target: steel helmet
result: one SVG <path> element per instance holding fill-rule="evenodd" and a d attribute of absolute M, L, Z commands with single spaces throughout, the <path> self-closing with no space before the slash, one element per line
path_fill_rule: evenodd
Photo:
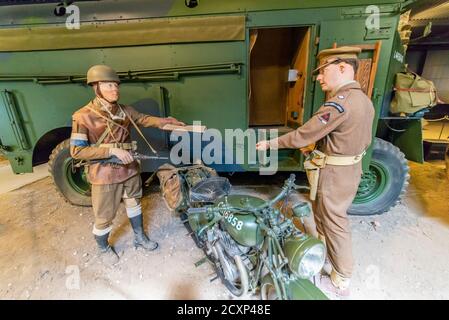
<path fill-rule="evenodd" d="M 88 70 L 87 75 L 87 85 L 91 85 L 96 82 L 103 81 L 113 81 L 119 83 L 120 83 L 120 80 L 115 70 L 110 67 L 106 65 L 94 65 Z"/>

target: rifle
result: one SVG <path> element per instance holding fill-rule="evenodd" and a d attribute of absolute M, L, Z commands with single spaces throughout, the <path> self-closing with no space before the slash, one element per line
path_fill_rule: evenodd
<path fill-rule="evenodd" d="M 100 159 L 88 161 L 92 164 L 98 163 L 105 164 L 110 164 L 123 165 L 122 161 L 114 155 L 114 156 L 111 157 L 106 159 Z M 133 152 L 130 152 L 134 160 L 141 160 L 160 159 L 164 159 L 168 160 L 169 158 L 167 157 L 149 156 L 132 151 Z"/>

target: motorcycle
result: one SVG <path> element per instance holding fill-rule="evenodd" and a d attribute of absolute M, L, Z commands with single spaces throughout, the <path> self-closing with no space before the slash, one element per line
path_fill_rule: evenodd
<path fill-rule="evenodd" d="M 295 203 L 292 207 L 292 214 L 288 214 L 287 205 L 288 197 L 292 191 L 302 188 L 294 183 L 296 175 L 292 174 L 285 182 L 281 192 L 271 200 L 267 201 L 257 197 L 247 195 L 229 194 L 231 186 L 227 178 L 221 177 L 211 177 L 195 185 L 190 191 L 190 207 L 180 216 L 198 246 L 204 250 L 206 257 L 198 262 L 196 266 L 207 261 L 211 262 L 219 278 L 230 292 L 237 297 L 250 292 L 254 294 L 259 290 L 261 299 L 265 300 L 280 299 L 328 299 L 310 280 L 321 271 L 324 264 L 326 253 L 325 245 L 319 240 L 301 231 L 294 223 L 294 218 L 299 218 L 302 222 L 304 217 L 309 216 L 311 212 L 309 204 L 305 202 Z"/>

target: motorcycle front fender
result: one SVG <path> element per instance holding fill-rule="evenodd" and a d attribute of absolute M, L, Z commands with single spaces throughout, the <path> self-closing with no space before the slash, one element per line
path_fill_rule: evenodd
<path fill-rule="evenodd" d="M 288 296 L 290 300 L 328 300 L 328 297 L 318 288 L 313 284 L 310 280 L 298 278 L 286 284 L 286 289 Z M 274 287 L 274 283 L 272 277 L 268 274 L 263 278 L 261 286 L 268 284 Z"/>

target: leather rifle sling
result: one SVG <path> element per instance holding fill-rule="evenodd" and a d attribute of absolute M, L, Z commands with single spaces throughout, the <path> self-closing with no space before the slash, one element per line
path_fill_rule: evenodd
<path fill-rule="evenodd" d="M 100 113 L 96 110 L 88 106 L 87 107 L 87 108 L 103 119 L 110 123 L 119 127 L 123 129 L 127 132 L 129 133 L 129 130 L 125 127 L 113 121 Z"/>
<path fill-rule="evenodd" d="M 130 119 L 130 121 L 133 125 L 138 133 L 142 138 L 154 154 L 158 155 L 157 151 L 153 148 L 144 135 L 138 126 L 134 121 L 130 115 L 124 110 L 120 104 L 118 104 L 119 107 L 121 111 L 123 111 L 126 116 Z"/>

